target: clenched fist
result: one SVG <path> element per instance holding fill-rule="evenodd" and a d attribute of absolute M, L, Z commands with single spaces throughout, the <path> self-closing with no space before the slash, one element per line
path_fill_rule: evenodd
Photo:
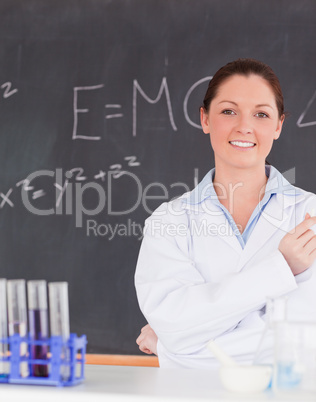
<path fill-rule="evenodd" d="M 157 346 L 158 338 L 156 334 L 150 326 L 148 323 L 146 326 L 145 326 L 141 329 L 141 333 L 135 342 L 139 345 L 139 349 L 143 352 L 149 354 L 153 354 L 157 355 Z"/>

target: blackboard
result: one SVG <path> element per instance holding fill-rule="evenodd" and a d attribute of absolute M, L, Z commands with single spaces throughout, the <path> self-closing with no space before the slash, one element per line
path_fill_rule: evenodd
<path fill-rule="evenodd" d="M 316 2 L 312 0 L 194 0 L 50 0 L 0 0 L 0 276 L 8 278 L 43 279 L 69 282 L 71 331 L 88 337 L 88 352 L 93 353 L 139 354 L 135 340 L 145 320 L 139 310 L 133 280 L 144 220 L 162 202 L 192 188 L 214 164 L 208 137 L 199 128 L 199 108 L 209 79 L 219 67 L 239 57 L 253 57 L 270 64 L 279 77 L 284 91 L 286 109 L 290 114 L 268 160 L 282 172 L 290 171 L 297 185 L 315 193 L 316 149 Z"/>

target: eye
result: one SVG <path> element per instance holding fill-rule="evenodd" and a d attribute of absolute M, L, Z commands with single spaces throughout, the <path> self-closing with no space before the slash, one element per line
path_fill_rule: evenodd
<path fill-rule="evenodd" d="M 268 118 L 269 117 L 266 113 L 262 112 L 259 112 L 254 115 L 260 118 Z"/>
<path fill-rule="evenodd" d="M 229 109 L 226 109 L 222 111 L 222 114 L 229 115 L 235 115 L 235 112 L 234 111 Z"/>

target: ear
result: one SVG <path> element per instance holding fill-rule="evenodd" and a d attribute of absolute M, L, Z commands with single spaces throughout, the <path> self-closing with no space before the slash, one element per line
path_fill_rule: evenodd
<path fill-rule="evenodd" d="M 208 118 L 208 114 L 204 107 L 201 107 L 200 110 L 200 118 L 201 124 L 203 131 L 205 134 L 209 134 L 210 132 L 209 122 Z"/>
<path fill-rule="evenodd" d="M 285 115 L 282 115 L 280 119 L 278 121 L 278 125 L 276 131 L 275 130 L 274 140 L 277 140 L 280 136 L 282 129 L 285 118 Z"/>

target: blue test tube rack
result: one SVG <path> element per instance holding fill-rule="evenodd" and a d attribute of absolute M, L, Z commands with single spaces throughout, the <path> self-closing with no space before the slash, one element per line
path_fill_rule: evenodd
<path fill-rule="evenodd" d="M 9 345 L 10 355 L 6 357 L 0 357 L 0 361 L 8 362 L 9 366 L 9 374 L 0 376 L 0 383 L 19 384 L 62 386 L 72 386 L 81 383 L 84 379 L 84 367 L 87 341 L 85 334 L 78 338 L 76 334 L 71 334 L 67 342 L 64 342 L 60 336 L 53 336 L 45 340 L 33 340 L 28 337 L 20 337 L 18 333 L 4 339 L 0 339 L 0 343 L 6 343 Z M 38 377 L 32 376 L 22 377 L 20 374 L 20 364 L 26 361 L 29 366 L 29 371 L 31 374 L 31 366 L 35 364 L 48 365 L 48 377 Z M 50 353 L 48 359 L 31 359 L 31 347 L 34 345 L 44 345 L 48 346 Z M 22 342 L 28 344 L 28 353 L 26 357 L 20 356 L 20 346 Z M 69 366 L 69 377 L 66 381 L 62 378 L 61 373 L 63 366 Z M 66 347 L 68 360 L 61 356 Z"/>

